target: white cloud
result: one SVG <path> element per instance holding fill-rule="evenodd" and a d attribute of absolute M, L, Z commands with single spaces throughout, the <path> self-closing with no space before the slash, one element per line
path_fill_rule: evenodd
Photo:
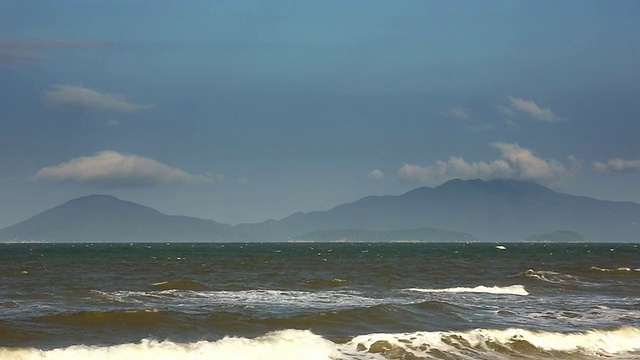
<path fill-rule="evenodd" d="M 153 159 L 131 155 L 123 154 L 113 151 L 101 151 L 92 156 L 75 158 L 59 165 L 43 168 L 31 177 L 31 181 L 55 181 L 84 183 L 108 187 L 151 187 L 164 184 L 170 184 L 189 183 L 212 180 L 208 177 L 191 175 L 178 168 L 172 168 Z"/>
<path fill-rule="evenodd" d="M 237 182 L 242 185 L 246 185 L 250 183 L 250 180 L 248 178 L 244 177 L 241 177 L 237 179 Z"/>
<path fill-rule="evenodd" d="M 398 177 L 403 181 L 431 185 L 436 185 L 448 180 L 456 178 L 469 179 L 487 179 L 499 177 L 510 177 L 512 170 L 507 162 L 499 159 L 489 163 L 483 161 L 470 163 L 465 161 L 462 157 L 456 157 L 452 156 L 446 161 L 438 161 L 434 164 L 426 167 L 405 163 L 398 172 Z"/>
<path fill-rule="evenodd" d="M 523 148 L 516 144 L 498 143 L 490 143 L 490 147 L 500 150 L 502 154 L 502 158 L 506 160 L 513 168 L 517 169 L 518 177 L 525 179 L 546 179 L 557 178 L 568 171 L 562 164 L 555 160 L 545 160 L 539 157 L 535 156 L 531 150 Z"/>
<path fill-rule="evenodd" d="M 471 118 L 471 112 L 467 109 L 461 106 L 457 106 L 449 108 L 438 111 L 439 114 L 446 117 L 450 118 L 459 119 L 467 119 Z"/>
<path fill-rule="evenodd" d="M 509 104 L 506 106 L 502 105 L 498 106 L 499 110 L 509 116 L 514 117 L 518 114 L 523 114 L 537 120 L 548 122 L 557 122 L 564 121 L 565 119 L 557 115 L 549 108 L 540 107 L 532 100 L 527 100 L 520 98 L 515 98 L 508 95 Z"/>
<path fill-rule="evenodd" d="M 615 158 L 610 160 L 605 163 L 599 162 L 593 162 L 592 166 L 597 172 L 602 173 L 618 172 L 633 171 L 640 171 L 640 160 L 624 160 L 619 158 Z"/>
<path fill-rule="evenodd" d="M 46 103 L 53 107 L 62 108 L 85 109 L 83 110 L 122 112 L 129 113 L 151 108 L 151 105 L 146 105 L 136 104 L 126 101 L 122 94 L 102 93 L 82 86 L 72 85 L 53 85 L 54 90 L 48 90 L 43 92 L 43 97 Z"/>
<path fill-rule="evenodd" d="M 385 175 L 381 170 L 377 169 L 376 169 L 367 174 L 367 178 L 372 179 L 381 179 L 385 177 Z"/>
<path fill-rule="evenodd" d="M 403 181 L 422 184 L 435 185 L 454 178 L 469 179 L 482 179 L 487 180 L 497 178 L 508 178 L 534 180 L 544 182 L 555 182 L 573 173 L 573 169 L 577 169 L 575 157 L 568 157 L 572 167 L 569 169 L 556 160 L 545 160 L 537 156 L 530 150 L 515 144 L 500 143 L 496 142 L 488 145 L 501 152 L 501 158 L 488 162 L 483 161 L 475 162 L 467 162 L 461 157 L 452 156 L 446 161 L 437 161 L 434 165 L 424 166 L 405 163 L 398 172 L 398 177 Z"/>

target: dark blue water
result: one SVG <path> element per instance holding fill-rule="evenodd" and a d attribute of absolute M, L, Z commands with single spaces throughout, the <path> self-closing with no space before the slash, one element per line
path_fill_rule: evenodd
<path fill-rule="evenodd" d="M 640 358 L 640 250 L 637 244 L 524 244 L 343 243 L 155 244 L 0 244 L 0 359 L 71 359 L 75 358 L 118 359 L 122 358 L 257 359 L 311 358 L 316 359 L 423 359 L 600 358 Z"/>

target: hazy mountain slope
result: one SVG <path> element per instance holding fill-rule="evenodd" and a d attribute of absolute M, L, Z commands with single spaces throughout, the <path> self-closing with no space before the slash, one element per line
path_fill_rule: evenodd
<path fill-rule="evenodd" d="M 41 240 L 45 241 L 98 242 L 166 241 L 231 241 L 239 239 L 230 226 L 213 221 L 187 217 L 165 215 L 151 208 L 105 195 L 92 195 L 75 199 L 41 213 L 25 221 L 4 229 L 0 230 L 0 240 L 6 241 Z"/>
<path fill-rule="evenodd" d="M 461 242 L 478 241 L 475 237 L 469 234 L 432 228 L 421 228 L 419 229 L 387 230 L 365 230 L 357 229 L 335 230 L 320 230 L 301 235 L 293 241 L 337 242 L 335 241 L 349 242 L 393 242 L 414 241 L 437 242 Z"/>
<path fill-rule="evenodd" d="M 0 241 L 24 240 L 109 242 L 158 241 L 282 241 L 295 240 L 308 233 L 331 230 L 335 233 L 315 233 L 323 237 L 354 229 L 379 232 L 370 234 L 383 238 L 390 234 L 395 236 L 411 229 L 435 228 L 471 236 L 481 241 L 521 241 L 535 235 L 563 231 L 579 233 L 588 241 L 640 242 L 640 203 L 605 201 L 555 192 L 534 182 L 513 180 L 471 181 L 453 180 L 435 188 L 422 187 L 398 196 L 371 196 L 324 211 L 297 213 L 278 221 L 272 220 L 255 224 L 243 224 L 233 227 L 213 221 L 181 216 L 169 216 L 150 208 L 110 196 L 94 195 L 75 199 L 0 231 Z"/>
<path fill-rule="evenodd" d="M 379 196 L 367 197 L 355 202 L 341 205 L 327 211 L 295 214 L 281 220 L 255 224 L 243 224 L 236 227 L 240 231 L 267 239 L 285 239 L 316 230 L 362 229 L 375 230 L 388 230 L 432 227 L 472 234 L 484 241 L 520 241 L 532 235 L 561 230 L 574 231 L 584 235 L 588 241 L 640 241 L 640 203 L 605 201 L 559 193 L 553 191 L 534 182 L 513 180 L 471 181 L 453 180 L 435 188 L 422 187 L 398 196 Z"/>

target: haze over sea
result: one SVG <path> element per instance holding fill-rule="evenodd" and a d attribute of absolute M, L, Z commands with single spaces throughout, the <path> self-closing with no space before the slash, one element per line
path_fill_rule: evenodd
<path fill-rule="evenodd" d="M 640 355 L 640 250 L 637 244 L 476 243 L 234 243 L 154 244 L 2 244 L 0 254 L 0 359 L 353 359 L 637 359 Z"/>

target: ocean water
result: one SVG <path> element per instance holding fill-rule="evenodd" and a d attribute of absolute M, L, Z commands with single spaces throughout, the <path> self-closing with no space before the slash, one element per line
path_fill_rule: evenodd
<path fill-rule="evenodd" d="M 154 244 L 0 244 L 0 359 L 157 359 L 596 359 L 640 359 L 640 249 L 638 244 L 537 244 L 338 243 Z"/>

